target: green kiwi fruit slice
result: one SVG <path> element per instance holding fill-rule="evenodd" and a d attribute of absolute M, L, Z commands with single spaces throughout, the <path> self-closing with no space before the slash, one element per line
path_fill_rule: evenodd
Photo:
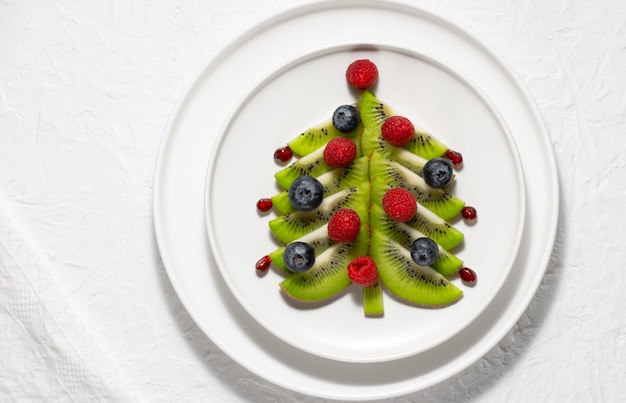
<path fill-rule="evenodd" d="M 271 197 L 272 203 L 277 212 L 281 214 L 287 214 L 296 211 L 296 210 L 292 205 L 289 199 L 288 193 L 287 191 L 283 191 Z M 334 173 L 333 171 L 328 173 Z M 326 194 L 323 195 L 326 196 Z"/>
<path fill-rule="evenodd" d="M 329 167 L 324 160 L 323 156 L 325 145 L 308 154 L 298 159 L 288 166 L 282 169 L 275 174 L 275 177 L 279 185 L 284 189 L 288 189 L 292 182 L 300 176 L 305 175 L 309 175 L 314 177 L 318 177 L 323 174 L 333 170 L 333 168 Z M 361 154 L 357 147 L 357 154 L 355 159 L 358 159 L 361 155 Z"/>
<path fill-rule="evenodd" d="M 307 243 L 313 247 L 316 256 L 336 243 L 328 237 L 328 224 L 326 223 L 318 228 L 305 234 L 300 237 L 288 242 L 299 241 Z M 369 236 L 368 234 L 369 228 L 368 224 L 369 220 L 369 211 L 366 204 L 360 203 L 349 204 L 357 213 L 361 221 L 361 227 L 358 241 L 366 244 L 360 247 L 363 253 L 367 253 L 367 244 Z M 277 267 L 285 271 L 289 272 L 284 263 L 283 257 L 285 246 L 281 246 L 269 254 L 271 260 Z M 369 189 L 365 184 L 362 189 L 365 190 Z M 333 215 L 335 210 L 333 208 Z"/>
<path fill-rule="evenodd" d="M 298 159 L 294 162 L 279 171 L 275 173 L 275 178 L 280 186 L 284 189 L 288 189 L 292 182 L 299 177 L 303 175 L 307 175 L 317 177 L 324 173 L 331 171 L 332 168 L 325 163 L 323 156 L 324 147 L 321 147 L 311 153 Z"/>
<path fill-rule="evenodd" d="M 343 137 L 357 139 L 363 128 L 362 123 L 353 131 L 349 133 L 343 133 L 337 130 L 332 123 L 332 119 L 327 119 L 327 120 L 303 132 L 287 143 L 291 150 L 296 154 L 300 156 L 305 156 L 320 148 L 333 138 L 338 137 Z"/>
<path fill-rule="evenodd" d="M 379 280 L 377 283 L 371 286 L 362 288 L 363 304 L 364 313 L 366 317 L 379 317 L 383 316 L 384 312 L 383 291 L 383 286 Z"/>
<path fill-rule="evenodd" d="M 285 243 L 291 242 L 328 223 L 335 212 L 342 208 L 351 208 L 357 211 L 361 217 L 360 210 L 369 205 L 369 183 L 365 182 L 357 187 L 352 187 L 336 193 L 325 198 L 317 209 L 309 212 L 297 211 L 283 215 L 269 221 L 269 227 L 276 238 Z"/>
<path fill-rule="evenodd" d="M 382 140 L 381 127 L 385 120 L 390 116 L 398 115 L 393 109 L 381 101 L 370 91 L 364 91 L 360 98 L 359 107 L 362 123 L 365 129 L 370 132 L 367 137 L 378 138 Z M 415 133 L 413 137 L 408 143 L 403 146 L 407 150 L 428 160 L 433 158 L 442 156 L 450 148 L 426 131 L 416 127 Z M 363 152 L 366 153 L 366 144 L 363 142 Z M 364 132 L 364 138 L 366 137 Z"/>
<path fill-rule="evenodd" d="M 443 189 L 434 189 L 429 187 L 421 177 L 410 170 L 395 162 L 385 158 L 379 153 L 375 151 L 371 153 L 370 164 L 370 177 L 373 178 L 372 191 L 372 201 L 376 203 L 380 203 L 384 195 L 390 188 L 401 187 L 411 192 L 415 197 L 418 203 L 426 207 L 435 214 L 445 220 L 452 218 L 458 215 L 464 206 L 465 202 Z"/>
<path fill-rule="evenodd" d="M 314 249 L 316 257 L 335 243 L 328 237 L 327 225 L 323 225 L 317 229 L 306 234 L 295 241 L 307 242 Z M 292 273 L 286 266 L 283 259 L 284 250 L 286 246 L 282 246 L 269 254 L 273 264 L 285 272 Z"/>
<path fill-rule="evenodd" d="M 451 224 L 430 211 L 426 208 L 418 203 L 418 207 L 415 216 L 405 223 L 416 229 L 426 236 L 432 239 L 438 244 L 446 250 L 450 250 L 461 244 L 464 238 L 464 234 Z"/>
<path fill-rule="evenodd" d="M 315 257 L 315 262 L 311 268 L 305 272 L 292 274 L 280 283 L 280 287 L 291 297 L 301 301 L 319 301 L 331 298 L 348 287 L 352 282 L 348 275 L 347 267 L 350 262 L 357 257 L 367 253 L 369 237 L 367 229 L 363 226 L 356 241 L 352 243 L 338 243 L 334 244 Z"/>
<path fill-rule="evenodd" d="M 361 94 L 358 105 L 359 112 L 361 116 L 361 122 L 365 129 L 371 129 L 369 130 L 379 131 L 382 125 L 387 118 L 396 114 L 391 107 L 380 100 L 370 91 L 366 90 Z"/>
<path fill-rule="evenodd" d="M 357 159 L 347 167 L 332 170 L 321 175 L 317 178 L 324 188 L 324 198 L 347 188 L 354 187 L 368 180 L 368 160 L 365 156 Z M 273 205 L 279 213 L 286 214 L 295 211 L 289 200 L 287 191 L 284 191 L 272 197 Z"/>
<path fill-rule="evenodd" d="M 382 232 L 390 238 L 408 250 L 410 250 L 413 242 L 418 238 L 427 236 L 425 234 L 407 224 L 396 221 L 388 216 L 380 205 L 372 204 L 370 212 L 370 222 L 372 227 Z M 439 257 L 431 267 L 443 275 L 447 276 L 459 270 L 463 266 L 463 261 L 445 248 L 438 244 L 439 250 Z"/>
<path fill-rule="evenodd" d="M 347 252 L 349 248 L 344 244 L 336 244 L 319 255 L 310 269 L 302 273 L 292 274 L 280 283 L 280 287 L 285 293 L 291 297 L 301 301 L 320 301 L 334 296 L 349 286 L 352 282 L 348 276 L 346 268 L 350 261 L 350 256 Z"/>
<path fill-rule="evenodd" d="M 371 242 L 371 256 L 377 262 L 379 275 L 385 286 L 397 296 L 410 302 L 420 305 L 434 307 L 449 305 L 459 299 L 462 295 L 462 291 L 442 275 L 430 267 L 417 265 L 411 258 L 409 251 L 380 231 L 374 230 Z"/>
<path fill-rule="evenodd" d="M 374 151 L 378 152 L 383 157 L 389 160 L 396 162 L 420 176 L 422 175 L 423 167 L 428 160 L 404 148 L 392 145 L 378 135 L 372 135 L 373 131 L 370 129 L 363 130 L 363 135 L 361 141 L 363 152 L 367 155 Z"/>

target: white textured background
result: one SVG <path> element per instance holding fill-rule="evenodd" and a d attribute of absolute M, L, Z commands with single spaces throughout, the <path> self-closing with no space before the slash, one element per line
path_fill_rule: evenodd
<path fill-rule="evenodd" d="M 37 250 L 49 275 L 118 374 L 126 394 L 140 401 L 214 402 L 323 401 L 281 389 L 246 371 L 219 351 L 193 323 L 173 291 L 159 257 L 152 228 L 152 175 L 158 146 L 168 117 L 184 88 L 198 70 L 232 40 L 263 19 L 304 1 L 270 0 L 150 1 L 100 0 L 88 1 L 0 0 L 0 203 Z M 619 402 L 626 394 L 626 277 L 625 218 L 626 203 L 626 3 L 622 0 L 525 0 L 426 0 L 413 3 L 453 21 L 488 43 L 507 60 L 528 87 L 546 121 L 558 163 L 561 185 L 561 218 L 555 247 L 545 278 L 527 311 L 503 341 L 480 361 L 449 381 L 394 401 L 481 402 Z M 0 357 L 0 402 L 29 396 L 24 385 L 6 386 L 17 369 Z"/>

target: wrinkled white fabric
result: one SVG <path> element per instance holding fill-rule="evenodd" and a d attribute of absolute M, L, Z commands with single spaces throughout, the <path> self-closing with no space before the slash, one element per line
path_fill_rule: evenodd
<path fill-rule="evenodd" d="M 0 401 L 5 402 L 55 401 L 98 402 L 108 401 L 129 402 L 134 400 L 126 391 L 118 373 L 110 365 L 103 350 L 96 344 L 85 327 L 71 310 L 50 275 L 50 265 L 37 255 L 11 219 L 0 205 L 0 371 L 2 375 L 0 382 Z"/>

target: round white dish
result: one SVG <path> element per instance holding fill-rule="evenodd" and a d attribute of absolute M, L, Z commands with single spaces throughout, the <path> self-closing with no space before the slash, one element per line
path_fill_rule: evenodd
<path fill-rule="evenodd" d="M 235 361 L 268 381 L 301 393 L 334 399 L 361 400 L 379 399 L 406 394 L 431 386 L 456 374 L 475 362 L 498 343 L 520 317 L 535 293 L 549 260 L 557 226 L 559 193 L 555 162 L 545 125 L 527 91 L 507 65 L 481 42 L 444 19 L 418 9 L 393 3 L 369 1 L 332 1 L 312 4 L 280 15 L 256 27 L 226 48 L 202 71 L 181 98 L 166 129 L 156 163 L 154 181 L 154 221 L 156 237 L 163 261 L 173 286 L 190 315 L 211 340 Z M 325 359 L 295 348 L 272 335 L 243 309 L 227 288 L 210 250 L 203 217 L 205 180 L 210 152 L 225 121 L 254 85 L 298 56 L 342 43 L 391 43 L 398 48 L 425 52 L 436 60 L 445 60 L 455 66 L 496 105 L 517 146 L 525 174 L 527 212 L 520 250 L 509 275 L 490 305 L 458 334 L 434 348 L 402 359 L 376 363 L 351 363 Z M 262 48 L 266 57 L 254 61 L 255 69 L 249 70 L 249 56 L 257 53 Z"/>
<path fill-rule="evenodd" d="M 369 43 L 334 46 L 299 57 L 278 69 L 251 90 L 228 118 L 213 150 L 207 176 L 205 207 L 212 254 L 229 288 L 248 313 L 274 335 L 293 346 L 320 357 L 351 362 L 382 362 L 406 357 L 432 348 L 458 333 L 482 312 L 496 294 L 506 278 L 517 254 L 525 219 L 525 195 L 522 168 L 512 137 L 495 108 L 482 92 L 451 67 L 424 54 L 386 45 Z M 469 226 L 456 219 L 453 224 L 466 235 L 464 245 L 452 251 L 479 273 L 480 280 L 475 287 L 466 288 L 457 277 L 451 280 L 465 292 L 463 298 L 451 306 L 440 309 L 419 308 L 385 294 L 385 317 L 378 319 L 364 318 L 360 287 L 353 286 L 336 298 L 321 303 L 297 304 L 280 292 L 278 284 L 286 276 L 278 269 L 260 278 L 254 272 L 255 261 L 278 247 L 266 224 L 275 214 L 259 215 L 254 205 L 259 198 L 273 195 L 278 192 L 273 174 L 284 167 L 273 162 L 274 150 L 310 127 L 329 118 L 336 106 L 356 102 L 358 95 L 345 82 L 345 69 L 351 61 L 368 57 L 378 65 L 380 80 L 374 91 L 380 99 L 464 155 L 464 168 L 457 172 L 453 193 L 479 209 L 479 223 Z"/>

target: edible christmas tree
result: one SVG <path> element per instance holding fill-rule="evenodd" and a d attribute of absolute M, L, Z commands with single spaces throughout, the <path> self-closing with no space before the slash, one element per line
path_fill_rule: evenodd
<path fill-rule="evenodd" d="M 462 163 L 462 156 L 424 130 L 415 127 L 409 119 L 397 113 L 369 90 L 378 77 L 377 68 L 370 60 L 356 60 L 347 68 L 346 77 L 350 85 L 362 91 L 357 103 L 338 107 L 331 118 L 295 137 L 275 153 L 275 158 L 284 162 L 297 159 L 276 173 L 277 183 L 285 190 L 271 198 L 258 200 L 257 207 L 263 211 L 273 210 L 279 215 L 268 223 L 272 233 L 284 245 L 258 261 L 256 267 L 263 272 L 273 265 L 283 271 L 287 277 L 279 285 L 287 295 L 301 301 L 315 302 L 331 298 L 354 284 L 362 289 L 365 316 L 383 316 L 383 287 L 402 299 L 421 306 L 443 306 L 456 302 L 463 292 L 448 279 L 460 270 L 461 278 L 473 284 L 476 275 L 452 251 L 463 241 L 464 235 L 448 221 L 461 213 L 465 219 L 475 219 L 475 210 L 449 191 L 457 167 Z"/>

